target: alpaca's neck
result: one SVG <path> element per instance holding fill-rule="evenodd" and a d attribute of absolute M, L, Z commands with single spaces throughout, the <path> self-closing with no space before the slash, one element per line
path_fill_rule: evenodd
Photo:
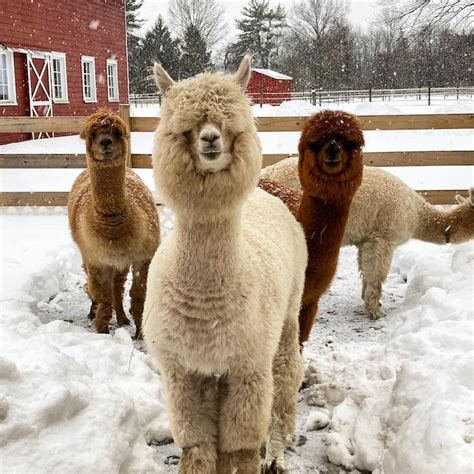
<path fill-rule="evenodd" d="M 241 210 L 233 214 L 215 221 L 199 221 L 177 215 L 175 225 L 178 266 L 181 270 L 181 276 L 186 283 L 205 290 L 210 288 L 217 291 L 226 285 L 226 281 L 230 280 L 240 264 L 241 258 L 242 241 L 241 232 Z"/>
<path fill-rule="evenodd" d="M 302 225 L 305 232 L 311 262 L 312 253 L 317 257 L 316 261 L 320 259 L 337 257 L 344 233 L 347 220 L 349 214 L 350 202 L 333 200 L 329 201 L 319 198 L 311 196 L 304 191 L 298 212 L 298 220 Z"/>
<path fill-rule="evenodd" d="M 89 169 L 92 189 L 93 200 L 93 204 L 96 212 L 105 216 L 115 216 L 123 214 L 126 209 L 126 188 L 125 183 L 126 167 L 125 163 L 113 167 L 96 165 Z"/>

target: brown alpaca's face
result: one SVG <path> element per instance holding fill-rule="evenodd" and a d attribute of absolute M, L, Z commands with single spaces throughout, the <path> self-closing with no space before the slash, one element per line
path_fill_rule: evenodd
<path fill-rule="evenodd" d="M 305 161 L 307 160 L 320 170 L 318 171 L 329 175 L 338 175 L 349 167 L 352 160 L 359 156 L 361 151 L 360 145 L 355 141 L 340 135 L 335 134 L 323 140 L 310 141 L 305 152 Z"/>
<path fill-rule="evenodd" d="M 111 161 L 123 156 L 124 146 L 124 137 L 119 129 L 91 128 L 87 137 L 87 143 L 90 155 L 95 161 Z"/>

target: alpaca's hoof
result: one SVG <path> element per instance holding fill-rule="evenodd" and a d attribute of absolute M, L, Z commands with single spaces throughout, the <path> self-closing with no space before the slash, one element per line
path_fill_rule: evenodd
<path fill-rule="evenodd" d="M 265 474 L 277 474 L 284 473 L 285 471 L 284 465 L 276 460 L 277 459 L 273 459 L 268 460 L 265 460 L 265 461 L 262 467 L 262 473 Z"/>
<path fill-rule="evenodd" d="M 385 315 L 383 311 L 381 309 L 377 308 L 376 310 L 368 310 L 368 312 L 370 319 L 375 320 L 377 320 L 384 317 Z"/>
<path fill-rule="evenodd" d="M 210 473 L 216 473 L 217 452 L 216 447 L 210 443 L 203 443 L 203 444 L 191 447 L 183 448 L 182 454 L 179 465 L 179 474 L 185 474 Z"/>
<path fill-rule="evenodd" d="M 97 304 L 93 303 L 92 302 L 89 313 L 88 314 L 88 318 L 89 320 L 93 320 L 96 316 Z"/>
<path fill-rule="evenodd" d="M 130 325 L 130 321 L 126 316 L 122 316 L 117 318 L 117 323 L 119 327 Z"/>
<path fill-rule="evenodd" d="M 136 331 L 133 337 L 134 340 L 141 340 L 139 341 L 143 340 L 143 336 L 141 331 L 140 330 L 136 330 Z"/>
<path fill-rule="evenodd" d="M 96 324 L 96 329 L 97 333 L 104 334 L 109 334 L 109 328 L 108 323 L 104 323 L 106 324 Z"/>

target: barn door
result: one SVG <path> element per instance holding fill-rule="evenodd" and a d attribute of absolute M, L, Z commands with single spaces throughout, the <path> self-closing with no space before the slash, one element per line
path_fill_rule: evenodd
<path fill-rule="evenodd" d="M 47 53 L 39 54 L 32 52 L 27 52 L 27 64 L 29 91 L 30 116 L 34 117 L 49 116 L 53 116 L 52 88 L 51 83 L 52 78 L 51 73 L 51 55 Z M 33 139 L 53 136 L 53 133 L 43 132 L 33 133 Z"/>

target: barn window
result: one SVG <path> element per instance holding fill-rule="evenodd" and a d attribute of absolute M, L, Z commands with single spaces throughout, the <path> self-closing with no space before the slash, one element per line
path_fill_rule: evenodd
<path fill-rule="evenodd" d="M 55 103 L 67 102 L 68 100 L 67 81 L 66 58 L 64 53 L 52 53 L 51 60 L 52 58 L 52 77 L 53 99 Z"/>
<path fill-rule="evenodd" d="M 118 80 L 118 72 L 117 61 L 113 59 L 107 59 L 107 74 L 108 96 L 108 101 L 119 101 Z"/>
<path fill-rule="evenodd" d="M 82 69 L 82 73 L 83 95 L 84 102 L 97 102 L 96 89 L 95 66 L 95 61 L 94 57 L 86 56 L 81 56 Z"/>
<path fill-rule="evenodd" d="M 16 105 L 15 77 L 14 73 L 14 69 L 13 52 L 9 51 L 0 51 L 0 104 L 5 105 Z"/>

